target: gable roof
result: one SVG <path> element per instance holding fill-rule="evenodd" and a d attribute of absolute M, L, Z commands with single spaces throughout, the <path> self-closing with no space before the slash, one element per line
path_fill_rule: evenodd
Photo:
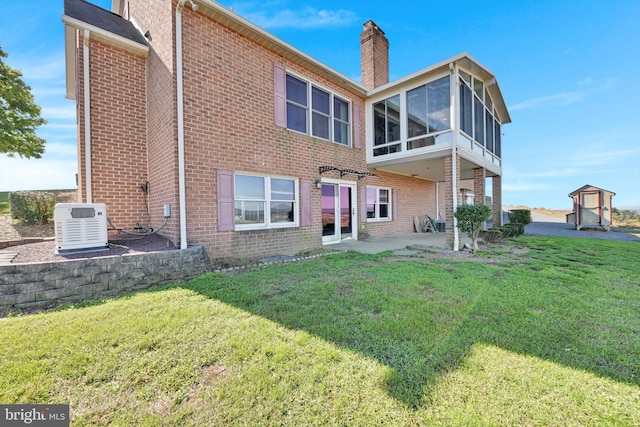
<path fill-rule="evenodd" d="M 615 195 L 615 193 L 604 189 L 600 188 L 587 184 L 572 192 L 567 195 L 572 198 L 573 198 L 578 195 L 578 193 L 589 190 L 603 191 L 607 193 L 612 193 L 610 194 Z"/>
<path fill-rule="evenodd" d="M 511 123 L 511 118 L 495 75 L 477 60 L 465 51 L 459 54 L 406 76 L 371 90 L 367 94 L 369 97 L 378 95 L 382 93 L 396 91 L 397 87 L 422 78 L 426 75 L 440 72 L 450 69 L 450 65 L 458 65 L 467 70 L 477 75 L 485 82 L 485 87 L 490 95 L 502 124 L 506 124 Z"/>

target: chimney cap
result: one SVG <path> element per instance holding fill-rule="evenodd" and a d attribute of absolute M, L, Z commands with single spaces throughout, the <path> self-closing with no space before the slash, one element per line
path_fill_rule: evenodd
<path fill-rule="evenodd" d="M 374 29 L 378 31 L 383 35 L 385 34 L 383 30 L 381 30 L 379 26 L 372 20 L 370 20 L 363 24 L 363 29 L 365 30 L 370 29 Z"/>

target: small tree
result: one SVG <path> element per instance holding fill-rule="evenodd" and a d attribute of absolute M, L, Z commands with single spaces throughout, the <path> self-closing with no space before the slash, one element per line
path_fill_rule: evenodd
<path fill-rule="evenodd" d="M 477 241 L 478 235 L 482 228 L 484 223 L 491 217 L 491 208 L 485 205 L 459 205 L 455 212 L 455 217 L 458 221 L 458 225 L 461 231 L 466 232 L 472 240 L 472 252 L 475 253 L 478 249 Z"/>
<path fill-rule="evenodd" d="M 30 88 L 21 78 L 21 72 L 10 67 L 1 60 L 7 56 L 0 46 L 0 154 L 4 153 L 10 157 L 17 155 L 28 158 L 40 158 L 44 150 L 45 140 L 36 135 L 35 130 L 46 122 L 40 115 L 41 109 L 35 102 Z"/>

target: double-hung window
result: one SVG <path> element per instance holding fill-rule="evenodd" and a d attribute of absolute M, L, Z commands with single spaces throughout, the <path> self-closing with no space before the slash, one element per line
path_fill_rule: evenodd
<path fill-rule="evenodd" d="M 287 128 L 293 130 L 326 140 L 332 141 L 339 144 L 349 146 L 350 144 L 351 124 L 349 110 L 349 102 L 324 89 L 291 75 L 287 73 L 286 78 L 287 122 Z"/>
<path fill-rule="evenodd" d="M 236 230 L 293 227 L 298 226 L 298 187 L 296 179 L 245 174 L 235 174 L 234 197 Z"/>
<path fill-rule="evenodd" d="M 366 187 L 366 207 L 367 219 L 370 221 L 386 221 L 391 220 L 391 190 L 387 188 L 371 187 Z"/>

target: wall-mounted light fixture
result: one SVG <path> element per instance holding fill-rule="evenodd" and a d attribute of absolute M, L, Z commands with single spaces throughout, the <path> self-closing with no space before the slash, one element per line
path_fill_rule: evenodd
<path fill-rule="evenodd" d="M 315 179 L 314 183 L 316 188 L 321 189 L 322 187 L 322 181 L 321 183 L 320 179 Z"/>

